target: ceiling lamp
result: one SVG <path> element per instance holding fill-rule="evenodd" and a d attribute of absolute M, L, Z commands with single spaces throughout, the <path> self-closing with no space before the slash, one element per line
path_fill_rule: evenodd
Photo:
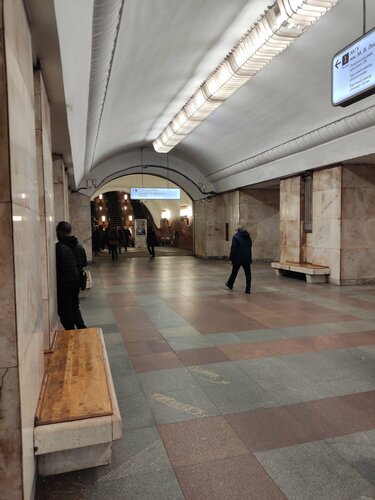
<path fill-rule="evenodd" d="M 332 8 L 340 0 L 278 0 L 254 26 L 237 44 L 218 67 L 199 88 L 196 92 L 181 109 L 153 143 L 154 150 L 161 153 L 167 153 L 236 91 L 302 34 L 304 30 Z"/>

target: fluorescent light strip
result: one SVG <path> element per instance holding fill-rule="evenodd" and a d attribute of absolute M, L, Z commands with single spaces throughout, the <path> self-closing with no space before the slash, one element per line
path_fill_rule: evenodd
<path fill-rule="evenodd" d="M 277 0 L 274 6 L 270 8 L 260 20 L 239 42 L 219 66 L 199 88 L 196 92 L 181 109 L 153 143 L 153 147 L 157 152 L 166 153 L 179 143 L 196 127 L 228 98 L 301 35 L 305 29 L 316 21 L 333 7 L 340 0 Z"/>

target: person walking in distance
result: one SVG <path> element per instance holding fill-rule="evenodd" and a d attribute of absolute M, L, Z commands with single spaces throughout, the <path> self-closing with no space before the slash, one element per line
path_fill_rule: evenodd
<path fill-rule="evenodd" d="M 117 260 L 118 260 L 118 253 L 119 235 L 117 230 L 114 226 L 110 225 L 109 224 L 109 229 L 107 234 L 108 240 L 108 246 L 112 259 L 112 261 Z"/>
<path fill-rule="evenodd" d="M 58 313 L 62 324 L 66 330 L 86 328 L 79 306 L 79 295 L 81 280 L 81 274 L 83 269 L 87 264 L 86 252 L 80 244 L 75 236 L 71 235 L 71 226 L 67 221 L 62 221 L 57 224 L 56 231 L 58 241 L 56 244 L 56 260 Z"/>
<path fill-rule="evenodd" d="M 151 258 L 155 258 L 155 247 L 158 243 L 156 235 L 154 229 L 151 227 L 149 227 L 147 233 L 146 244 L 147 242 L 147 248 L 149 252 Z"/>
<path fill-rule="evenodd" d="M 229 259 L 232 264 L 232 272 L 227 282 L 225 282 L 226 287 L 232 290 L 240 267 L 242 267 L 245 273 L 246 279 L 246 284 L 245 293 L 250 294 L 251 292 L 251 267 L 250 265 L 252 261 L 252 242 L 249 232 L 242 227 L 238 227 L 236 234 L 233 236 Z"/>

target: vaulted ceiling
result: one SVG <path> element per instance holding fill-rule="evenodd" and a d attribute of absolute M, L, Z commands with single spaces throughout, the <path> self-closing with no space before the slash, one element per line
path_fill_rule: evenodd
<path fill-rule="evenodd" d="M 49 0 L 26 0 L 31 17 L 36 55 L 45 67 L 47 89 L 57 96 L 52 105 L 55 152 L 63 154 L 72 171 L 76 186 L 86 186 L 87 179 L 93 179 L 96 185 L 128 173 L 139 173 L 141 167 L 147 165 L 152 173 L 169 177 L 196 199 L 204 193 L 212 191 L 218 192 L 273 179 L 311 168 L 372 154 L 375 119 L 375 97 L 370 97 L 346 108 L 334 108 L 331 104 L 331 62 L 333 55 L 361 35 L 363 22 L 363 0 L 341 0 L 292 44 L 216 110 L 167 155 L 155 153 L 152 142 L 243 35 L 273 2 L 269 0 L 54 0 L 54 11 Z M 367 1 L 366 29 L 375 27 L 375 1 Z M 51 40 L 49 48 L 39 41 L 49 29 Z M 55 102 L 65 98 L 66 110 L 57 107 Z M 37 16 L 44 3 L 44 10 L 45 22 Z M 61 58 L 60 76 L 55 60 Z"/>

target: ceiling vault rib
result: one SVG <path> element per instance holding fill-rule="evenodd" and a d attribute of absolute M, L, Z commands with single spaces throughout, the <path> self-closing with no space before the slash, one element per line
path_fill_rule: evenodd
<path fill-rule="evenodd" d="M 255 155 L 235 163 L 222 168 L 206 176 L 211 182 L 216 182 L 230 176 L 238 174 L 268 163 L 296 154 L 343 137 L 360 131 L 375 125 L 375 105 L 371 107 L 330 123 L 305 134 Z"/>
<path fill-rule="evenodd" d="M 93 16 L 92 43 L 92 50 L 90 74 L 88 115 L 86 133 L 86 139 L 85 162 L 84 170 L 86 174 L 92 169 L 94 160 L 107 93 L 112 70 L 113 64 L 125 1 L 126 0 L 117 0 L 115 6 L 111 9 L 108 8 L 108 0 L 95 0 Z"/>

